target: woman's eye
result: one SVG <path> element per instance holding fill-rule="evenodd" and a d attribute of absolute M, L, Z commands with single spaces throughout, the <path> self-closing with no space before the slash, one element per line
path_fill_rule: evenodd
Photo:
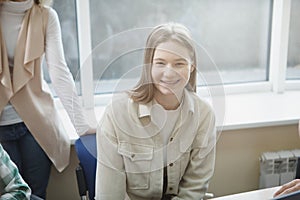
<path fill-rule="evenodd" d="M 162 62 L 156 62 L 155 65 L 158 66 L 164 66 L 166 64 Z"/>
<path fill-rule="evenodd" d="M 176 63 L 175 66 L 178 67 L 183 67 L 187 65 L 184 63 Z"/>

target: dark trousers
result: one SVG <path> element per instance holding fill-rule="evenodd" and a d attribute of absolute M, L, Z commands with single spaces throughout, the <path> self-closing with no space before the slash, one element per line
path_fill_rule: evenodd
<path fill-rule="evenodd" d="M 50 174 L 51 166 L 51 162 L 43 150 L 39 145 L 27 128 L 24 123 L 19 123 L 11 125 L 0 126 L 0 141 L 3 147 L 11 157 L 12 161 L 16 164 L 19 169 L 20 173 L 25 181 L 29 185 L 31 189 L 33 194 L 44 199 L 45 199 L 46 195 L 46 190 Z"/>

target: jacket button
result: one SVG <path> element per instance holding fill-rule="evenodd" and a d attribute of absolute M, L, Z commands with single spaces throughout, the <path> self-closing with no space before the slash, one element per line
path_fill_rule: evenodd
<path fill-rule="evenodd" d="M 170 137 L 170 142 L 174 141 L 173 140 L 173 136 L 171 139 Z"/>
<path fill-rule="evenodd" d="M 172 167 L 173 165 L 173 163 L 170 163 L 169 166 Z"/>
<path fill-rule="evenodd" d="M 131 157 L 134 158 L 135 156 L 135 154 L 132 154 Z"/>
<path fill-rule="evenodd" d="M 170 186 L 169 190 L 173 190 L 172 186 L 171 188 Z"/>

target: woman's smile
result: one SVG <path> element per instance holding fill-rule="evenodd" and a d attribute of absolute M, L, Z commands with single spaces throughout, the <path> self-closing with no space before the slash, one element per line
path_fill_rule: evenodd
<path fill-rule="evenodd" d="M 160 81 L 162 84 L 171 85 L 171 86 L 176 84 L 180 82 L 180 79 L 176 79 L 178 80 L 162 80 Z"/>

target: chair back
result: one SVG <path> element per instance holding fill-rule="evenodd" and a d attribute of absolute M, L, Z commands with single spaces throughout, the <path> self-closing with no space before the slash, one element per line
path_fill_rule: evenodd
<path fill-rule="evenodd" d="M 89 195 L 89 199 L 94 199 L 95 193 L 95 187 L 96 167 L 97 159 L 96 138 L 96 134 L 89 134 L 91 135 L 86 135 L 82 136 L 78 139 L 75 142 L 75 149 L 77 153 L 78 158 L 80 162 L 80 166 L 82 167 L 84 173 L 86 184 L 88 191 Z"/>
<path fill-rule="evenodd" d="M 300 179 L 300 157 L 298 157 L 297 160 L 296 170 L 295 179 Z"/>

